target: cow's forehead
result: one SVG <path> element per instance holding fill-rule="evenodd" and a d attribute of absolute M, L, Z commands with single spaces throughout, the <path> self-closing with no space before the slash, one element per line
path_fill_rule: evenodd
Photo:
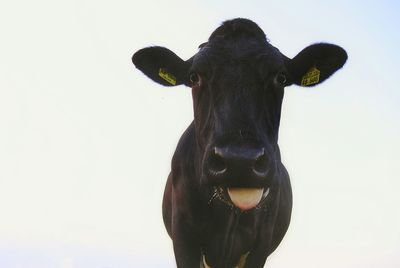
<path fill-rule="evenodd" d="M 229 40 L 217 40 L 208 43 L 201 47 L 200 50 L 194 58 L 193 65 L 194 69 L 222 68 L 230 66 L 240 66 L 237 64 L 243 64 L 251 66 L 261 66 L 268 67 L 273 69 L 281 67 L 278 66 L 283 66 L 283 56 L 277 48 L 266 42 L 263 42 L 250 38 L 245 39 Z M 253 65 L 257 62 L 262 62 L 265 64 L 259 65 Z"/>
<path fill-rule="evenodd" d="M 207 42 L 202 44 L 199 46 L 200 50 L 195 57 L 195 63 L 204 63 L 204 61 L 211 63 L 224 63 L 227 61 L 253 61 L 261 55 L 268 59 L 269 61 L 278 63 L 282 62 L 282 56 L 277 48 L 276 48 L 270 44 L 261 28 L 255 23 L 246 19 L 236 19 L 225 22 L 213 32 Z"/>
<path fill-rule="evenodd" d="M 226 21 L 212 33 L 206 46 L 218 52 L 224 52 L 233 57 L 236 56 L 242 56 L 243 54 L 264 53 L 273 48 L 269 43 L 262 29 L 255 23 L 246 19 L 233 19 L 235 20 Z"/>
<path fill-rule="evenodd" d="M 260 42 L 259 40 L 249 37 L 247 38 L 240 38 L 233 40 L 221 40 L 210 42 L 206 46 L 202 48 L 206 50 L 210 53 L 218 54 L 224 57 L 239 58 L 248 57 L 252 57 L 260 55 L 260 54 L 265 55 L 274 56 L 279 55 L 279 50 L 267 42 Z"/>

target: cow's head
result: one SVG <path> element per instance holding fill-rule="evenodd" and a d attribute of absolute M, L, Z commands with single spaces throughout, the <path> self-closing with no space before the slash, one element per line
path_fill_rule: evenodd
<path fill-rule="evenodd" d="M 346 52 L 339 46 L 323 43 L 311 45 L 303 50 L 292 59 L 288 58 L 268 42 L 264 33 L 254 22 L 244 19 L 234 19 L 224 23 L 212 33 L 207 43 L 202 44 L 197 54 L 185 61 L 169 50 L 162 47 L 151 47 L 143 49 L 133 55 L 133 63 L 151 79 L 165 86 L 185 85 L 192 88 L 196 137 L 202 161 L 202 183 L 211 187 L 222 189 L 233 203 L 243 210 L 253 208 L 279 177 L 280 155 L 277 143 L 282 101 L 285 87 L 294 84 L 307 87 L 314 86 L 322 82 L 343 66 L 347 58 Z"/>

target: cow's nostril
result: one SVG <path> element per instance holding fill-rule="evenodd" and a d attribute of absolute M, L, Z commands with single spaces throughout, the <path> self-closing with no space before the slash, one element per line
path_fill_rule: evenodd
<path fill-rule="evenodd" d="M 255 160 L 252 168 L 253 172 L 259 176 L 265 176 L 268 172 L 268 163 L 267 158 L 265 154 L 265 152 L 262 153 L 264 154 L 259 155 Z"/>
<path fill-rule="evenodd" d="M 230 147 L 214 147 L 210 152 L 207 161 L 207 171 L 210 176 L 222 178 L 222 177 L 227 175 L 240 176 L 242 177 L 255 176 L 259 178 L 267 175 L 269 171 L 269 163 L 267 155 L 264 148 L 244 147 L 236 147 L 232 146 Z"/>
<path fill-rule="evenodd" d="M 227 169 L 227 165 L 222 155 L 218 150 L 217 148 L 214 148 L 214 150 L 209 159 L 209 168 L 210 172 L 214 175 L 220 175 L 224 173 Z"/>

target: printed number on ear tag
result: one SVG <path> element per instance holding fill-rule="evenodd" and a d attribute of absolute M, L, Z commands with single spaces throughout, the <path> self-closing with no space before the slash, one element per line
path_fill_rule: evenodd
<path fill-rule="evenodd" d="M 166 81 L 172 85 L 176 85 L 176 77 L 170 73 L 169 73 L 165 70 L 167 69 L 161 68 L 160 67 L 158 75 Z"/>
<path fill-rule="evenodd" d="M 319 82 L 320 76 L 320 71 L 314 66 L 303 76 L 301 82 L 301 86 L 306 86 L 315 84 Z"/>

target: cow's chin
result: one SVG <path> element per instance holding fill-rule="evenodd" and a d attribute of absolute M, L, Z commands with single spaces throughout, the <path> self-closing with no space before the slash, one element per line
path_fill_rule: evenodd
<path fill-rule="evenodd" d="M 264 193 L 264 189 L 262 188 L 227 188 L 227 192 L 231 201 L 235 206 L 244 211 L 249 210 L 256 207 L 262 199 Z"/>

